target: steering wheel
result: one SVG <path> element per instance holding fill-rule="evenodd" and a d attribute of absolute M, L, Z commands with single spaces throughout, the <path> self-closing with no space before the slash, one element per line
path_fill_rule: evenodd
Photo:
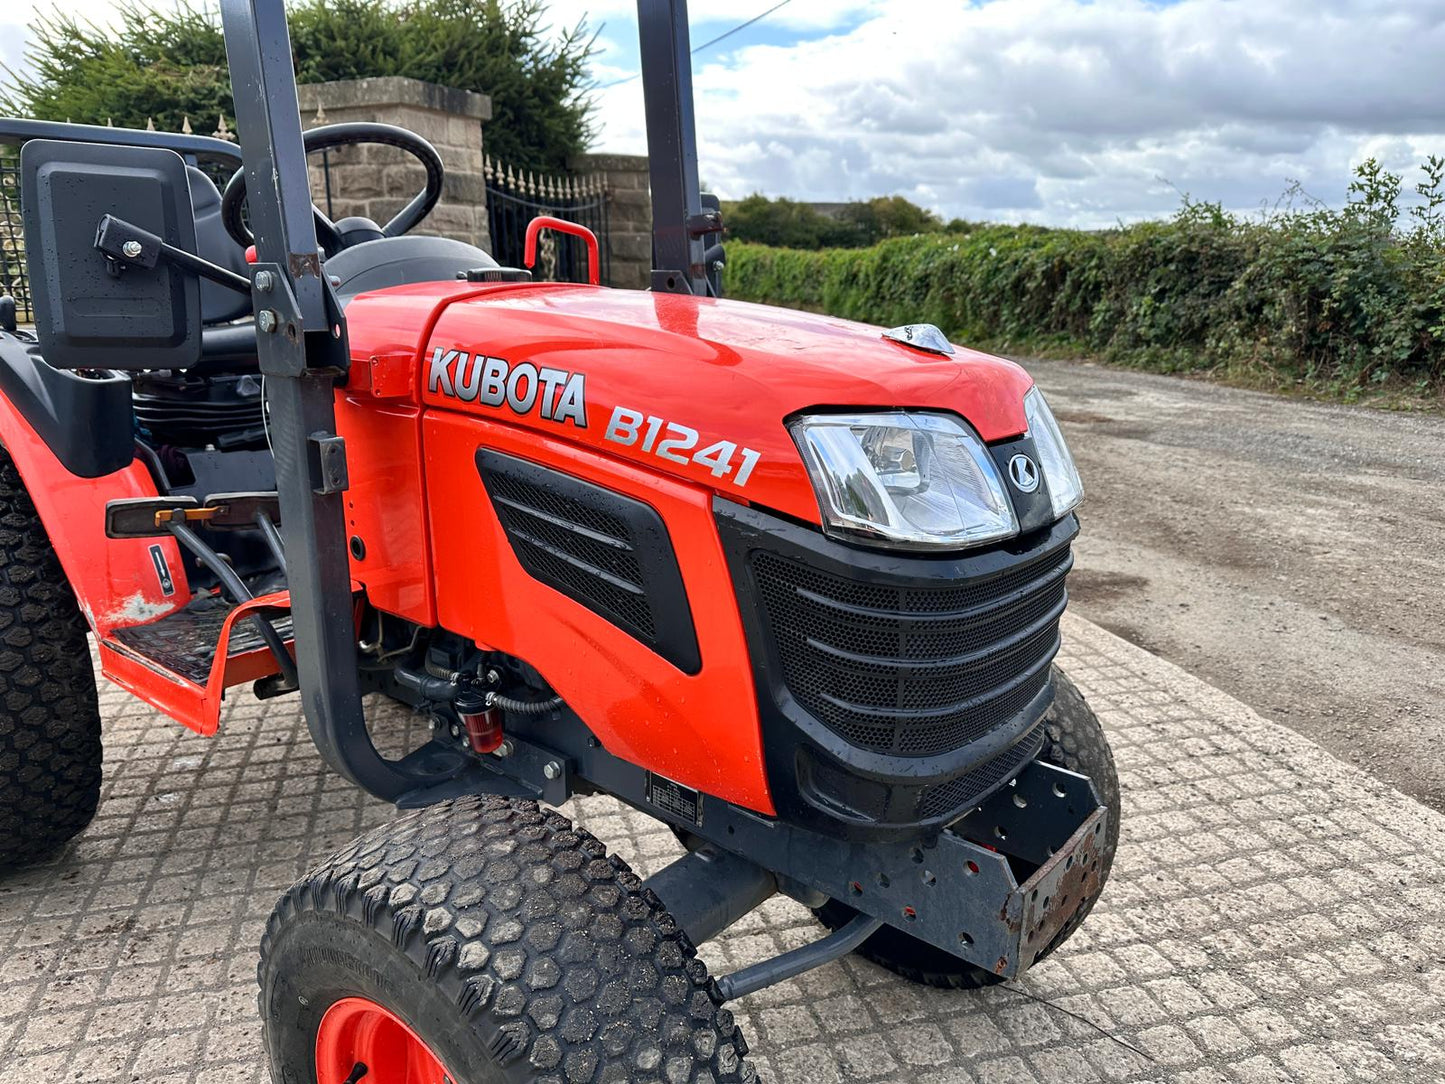
<path fill-rule="evenodd" d="M 306 131 L 303 138 L 305 150 L 309 154 L 339 147 L 368 144 L 381 144 L 401 149 L 417 159 L 426 171 L 425 186 L 380 231 L 387 238 L 403 235 L 421 223 L 435 207 L 441 198 L 445 174 L 440 155 L 427 140 L 403 128 L 379 123 L 354 122 L 323 126 Z M 230 179 L 223 194 L 221 212 L 226 231 L 243 249 L 254 244 L 254 236 L 241 215 L 247 194 L 244 169 L 239 169 Z M 347 246 L 337 226 L 318 208 L 313 205 L 318 242 L 328 257 Z"/>

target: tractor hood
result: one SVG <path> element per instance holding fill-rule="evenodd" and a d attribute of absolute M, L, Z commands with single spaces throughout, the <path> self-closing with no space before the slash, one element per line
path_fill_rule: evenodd
<path fill-rule="evenodd" d="M 536 429 L 809 521 L 819 520 L 817 502 L 785 420 L 811 410 L 874 408 L 945 411 L 961 416 L 989 443 L 1025 432 L 1023 397 L 1033 383 L 1025 371 L 1010 362 L 962 348 L 951 358 L 882 339 L 881 329 L 814 314 L 732 301 L 558 284 L 517 284 L 462 288 L 460 284 L 437 285 L 432 325 L 417 357 L 419 399 L 428 408 L 468 412 Z M 359 297 L 349 312 L 354 355 L 362 352 L 357 332 L 368 326 L 373 305 L 386 309 L 407 293 L 413 329 L 421 286 Z"/>

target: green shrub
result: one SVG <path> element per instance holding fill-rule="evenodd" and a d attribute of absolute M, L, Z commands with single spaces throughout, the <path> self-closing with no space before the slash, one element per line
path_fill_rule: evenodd
<path fill-rule="evenodd" d="M 1424 393 L 1445 385 L 1445 159 L 1431 158 L 1416 189 L 1419 200 L 1407 216 L 1401 213 L 1401 179 L 1369 160 L 1360 167 L 1343 209 L 1296 205 L 1301 193 L 1294 189 L 1284 208 L 1258 219 L 1240 218 L 1212 204 L 1187 201 L 1172 219 L 1095 232 L 997 224 L 885 241 L 869 248 L 802 251 L 736 243 L 728 248 L 727 290 L 731 296 L 815 310 L 879 325 L 921 321 L 936 323 L 955 339 L 1001 350 L 1085 353 L 1111 361 L 1169 371 L 1214 369 L 1268 383 L 1301 383 L 1346 393 L 1393 381 Z"/>

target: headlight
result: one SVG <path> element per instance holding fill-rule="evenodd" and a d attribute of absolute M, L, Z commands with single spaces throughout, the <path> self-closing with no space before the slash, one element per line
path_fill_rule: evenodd
<path fill-rule="evenodd" d="M 1029 434 L 1033 439 L 1050 495 L 1055 518 L 1061 517 L 1079 504 L 1083 497 L 1082 481 L 1056 421 L 1041 391 L 1035 386 L 1025 396 L 1024 404 Z"/>
<path fill-rule="evenodd" d="M 1017 520 L 998 471 L 984 445 L 967 425 L 950 415 L 890 413 L 871 415 L 813 415 L 796 420 L 789 426 L 806 462 L 819 502 L 826 534 L 904 548 L 972 546 L 1017 534 Z"/>

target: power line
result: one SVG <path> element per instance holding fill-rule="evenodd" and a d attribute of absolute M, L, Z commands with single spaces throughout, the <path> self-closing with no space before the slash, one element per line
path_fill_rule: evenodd
<path fill-rule="evenodd" d="M 792 0 L 780 0 L 770 8 L 722 33 L 706 42 L 692 48 L 690 52 L 694 55 L 724 40 L 762 20 L 788 4 Z M 631 81 L 641 76 L 638 72 L 604 85 L 597 89 L 608 89 Z"/>
<path fill-rule="evenodd" d="M 728 30 L 714 38 L 692 49 L 690 53 L 695 54 L 718 43 L 765 18 L 786 5 L 792 0 L 781 0 L 779 2 L 760 14 Z"/>

